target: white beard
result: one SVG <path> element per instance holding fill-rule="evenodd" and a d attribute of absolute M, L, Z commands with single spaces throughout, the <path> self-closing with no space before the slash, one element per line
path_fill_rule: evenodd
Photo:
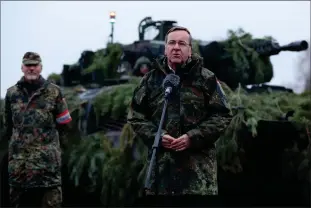
<path fill-rule="evenodd" d="M 34 80 L 37 80 L 38 79 L 38 75 L 25 75 L 25 76 L 27 80 L 32 80 L 30 81 Z"/>

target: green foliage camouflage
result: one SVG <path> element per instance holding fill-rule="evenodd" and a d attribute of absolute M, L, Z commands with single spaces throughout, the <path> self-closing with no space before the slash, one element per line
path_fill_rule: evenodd
<path fill-rule="evenodd" d="M 56 83 L 60 82 L 61 78 L 61 76 L 60 75 L 56 73 L 54 73 L 50 74 L 47 78 L 47 80 L 52 81 L 54 83 Z"/>
<path fill-rule="evenodd" d="M 109 200 L 109 205 L 120 205 L 131 202 L 133 203 L 136 197 L 140 196 L 139 189 L 144 179 L 144 173 L 146 169 L 146 163 L 145 159 L 148 151 L 144 148 L 144 144 L 140 141 L 133 141 L 133 133 L 131 129 L 128 125 L 125 125 L 120 137 L 120 143 L 118 147 L 114 147 L 111 141 L 106 136 L 104 132 L 97 132 L 82 139 L 80 143 L 71 147 L 70 152 L 67 158 L 67 163 L 71 173 L 70 177 L 78 187 L 83 176 L 89 177 L 88 184 L 84 187 L 92 191 L 100 191 L 102 196 L 102 204 L 107 205 Z M 136 158 L 135 160 L 133 152 L 134 146 L 137 149 Z"/>
<path fill-rule="evenodd" d="M 85 89 L 81 86 L 63 88 L 70 111 L 73 116 L 73 130 L 68 135 L 69 144 L 64 151 L 64 163 L 69 167 L 70 178 L 76 186 L 83 186 L 90 191 L 101 191 L 103 205 L 108 203 L 111 205 L 123 205 L 127 202 L 133 201 L 140 193 L 146 169 L 146 149 L 141 141 L 135 140 L 130 126 L 125 125 L 119 139 L 119 145 L 114 145 L 111 139 L 106 136 L 108 132 L 100 131 L 83 137 L 79 132 L 78 123 L 82 114 L 80 106 L 84 101 L 79 99 L 78 95 Z M 238 131 L 244 127 L 255 137 L 257 133 L 258 120 L 277 120 L 290 110 L 295 110 L 295 115 L 290 119 L 297 124 L 297 128 L 301 128 L 301 139 L 310 139 L 306 133 L 307 129 L 311 130 L 311 104 L 310 100 L 311 92 L 306 92 L 302 94 L 296 94 L 284 92 L 272 92 L 247 94 L 240 86 L 233 91 L 222 82 L 230 107 L 242 107 L 238 109 L 232 108 L 234 117 L 226 132 L 217 142 L 218 159 L 220 168 L 237 174 L 244 171 L 242 167 L 243 159 L 243 148 L 239 146 L 240 142 Z M 226 45 L 226 50 L 232 55 L 236 65 L 232 69 L 232 77 L 241 77 L 246 80 L 248 76 L 247 69 L 249 65 L 255 66 L 256 72 L 256 78 L 259 83 L 263 81 L 265 74 L 273 75 L 273 69 L 269 58 L 259 59 L 255 51 L 244 46 L 242 42 L 254 39 L 251 35 L 239 29 L 237 32 L 229 31 L 229 37 L 222 42 Z M 129 83 L 110 87 L 100 93 L 92 102 L 94 106 L 97 121 L 102 117 L 110 116 L 115 119 L 126 116 L 133 91 L 140 78 L 134 78 Z M 91 65 L 86 68 L 83 73 L 98 71 L 103 74 L 105 78 L 118 78 L 116 68 L 122 52 L 119 44 L 109 44 L 106 49 L 98 50 Z M 298 174 L 300 179 L 311 183 L 308 176 L 311 172 L 310 147 L 301 150 L 297 149 L 297 145 L 293 144 L 292 148 L 287 148 L 284 153 L 285 168 L 289 174 Z M 1 104 L 0 116 L 3 116 L 3 109 Z M 195 41 L 194 50 L 198 50 L 195 45 L 200 41 Z M 2 131 L 3 122 L 1 118 L 0 123 Z M 136 158 L 134 158 L 133 152 L 136 152 Z M 58 77 L 56 74 L 50 77 Z M 246 49 L 249 54 L 245 54 Z"/>
<path fill-rule="evenodd" d="M 100 117 L 101 116 L 106 116 L 107 114 L 113 119 L 118 119 L 127 115 L 127 111 L 129 106 L 129 104 L 132 98 L 132 94 L 135 88 L 139 82 L 139 78 L 133 77 L 129 82 L 128 84 L 123 84 L 115 86 L 112 86 L 110 90 L 109 91 L 105 91 L 98 95 L 94 100 L 94 104 L 96 116 Z"/>
<path fill-rule="evenodd" d="M 295 112 L 294 116 L 289 119 L 294 122 L 307 133 L 305 129 L 311 129 L 311 104 L 310 99 L 311 93 L 307 92 L 302 94 L 297 94 L 286 92 L 269 92 L 248 94 L 240 87 L 234 91 L 227 87 L 226 87 L 225 83 L 221 83 L 227 96 L 230 107 L 237 106 L 241 108 L 232 110 L 234 115 L 231 123 L 222 137 L 217 141 L 218 159 L 219 165 L 226 170 L 234 172 L 241 172 L 242 168 L 239 156 L 244 150 L 238 145 L 239 143 L 238 133 L 245 125 L 251 133 L 253 137 L 257 137 L 257 129 L 258 121 L 263 120 L 268 120 L 275 121 L 285 116 L 287 112 L 294 110 Z M 303 139 L 307 140 L 306 135 L 302 135 Z"/>
<path fill-rule="evenodd" d="M 115 187 L 110 191 L 114 192 L 113 202 L 122 204 L 129 201 L 128 196 L 123 195 L 130 192 L 133 201 L 140 193 L 139 187 L 143 186 L 142 181 L 145 172 L 144 165 L 146 165 L 146 150 L 141 141 L 133 141 L 133 134 L 128 125 L 124 125 L 123 134 L 120 139 L 121 147 L 113 147 L 109 139 L 105 136 L 105 132 L 98 132 L 82 140 L 82 142 L 73 147 L 73 151 L 69 157 L 70 168 L 72 168 L 72 178 L 78 186 L 82 171 L 88 171 L 88 178 L 98 185 L 91 190 L 98 189 L 101 185 L 103 190 L 103 200 L 107 199 L 107 183 L 110 183 L 109 187 Z M 246 109 L 232 110 L 235 115 L 225 134 L 217 141 L 218 160 L 219 166 L 227 171 L 238 173 L 243 171 L 241 161 L 248 159 L 243 157 L 243 148 L 239 147 L 239 138 L 237 133 L 245 124 L 254 137 L 257 135 L 257 125 L 259 120 L 277 120 L 284 115 L 290 110 L 297 110 L 291 120 L 300 124 L 303 133 L 307 128 L 311 129 L 311 104 L 310 99 L 311 93 L 306 93 L 298 95 L 286 92 L 271 92 L 247 95 L 245 91 L 240 88 L 234 91 L 230 90 L 223 82 L 225 92 L 226 92 L 230 106 L 240 106 Z M 132 91 L 136 85 L 134 84 L 126 84 L 124 85 L 116 86 L 110 91 L 106 91 L 96 97 L 94 104 L 97 116 L 101 116 L 109 114 L 116 119 L 122 115 L 126 114 Z M 284 154 L 284 160 L 291 160 L 283 163 L 292 165 L 286 167 L 287 174 L 296 174 L 300 179 L 309 181 L 310 167 L 310 163 L 308 159 L 311 155 L 308 149 L 298 150 L 294 144 L 292 148 L 288 148 Z M 134 160 L 132 156 L 134 145 L 140 153 L 140 160 Z M 307 139 L 306 134 L 302 134 L 302 139 Z M 125 180 L 128 185 L 122 184 Z M 124 132 L 128 132 L 126 137 Z"/>
<path fill-rule="evenodd" d="M 229 30 L 228 33 L 228 39 L 222 43 L 225 45 L 225 50 L 232 55 L 235 64 L 235 68 L 229 69 L 230 75 L 228 75 L 230 79 L 239 80 L 242 84 L 247 83 L 250 78 L 249 76 L 250 72 L 246 69 L 252 68 L 255 73 L 255 83 L 262 83 L 267 82 L 266 78 L 267 76 L 272 77 L 273 75 L 273 68 L 269 56 L 265 57 L 259 57 L 258 53 L 254 49 L 247 47 L 245 43 L 250 42 L 255 39 L 250 33 L 246 33 L 243 29 L 238 29 L 237 31 Z M 263 39 L 275 40 L 271 37 L 264 37 Z M 259 38 L 254 40 L 260 40 Z M 248 58 L 246 57 L 250 57 L 250 61 Z"/>
<path fill-rule="evenodd" d="M 244 86 L 250 84 L 258 84 L 268 82 L 272 80 L 273 74 L 273 67 L 269 56 L 260 56 L 253 48 L 246 46 L 253 41 L 260 42 L 267 40 L 275 41 L 273 37 L 268 36 L 261 38 L 254 38 L 251 34 L 244 31 L 244 30 L 240 28 L 235 31 L 233 30 L 229 30 L 226 39 L 218 41 L 218 44 L 224 46 L 224 52 L 218 55 L 219 51 L 215 51 L 215 55 L 209 55 L 211 59 L 215 59 L 220 62 L 223 61 L 227 62 L 227 57 L 232 57 L 232 63 L 226 64 L 226 68 L 223 72 L 230 81 L 229 85 L 232 87 L 237 87 L 239 83 Z M 200 44 L 200 40 L 194 40 L 193 49 L 195 52 L 199 52 L 198 44 Z"/>
<path fill-rule="evenodd" d="M 122 49 L 120 44 L 111 44 L 109 42 L 106 49 L 101 49 L 95 52 L 95 56 L 93 61 L 91 65 L 85 69 L 83 70 L 83 74 L 91 73 L 92 72 L 97 71 L 103 75 L 106 79 L 113 78 L 117 78 L 118 76 L 116 69 L 117 69 L 118 63 L 119 60 L 122 54 Z"/>

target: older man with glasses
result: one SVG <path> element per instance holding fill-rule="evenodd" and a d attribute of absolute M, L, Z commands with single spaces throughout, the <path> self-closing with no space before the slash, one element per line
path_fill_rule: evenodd
<path fill-rule="evenodd" d="M 142 139 L 151 152 L 158 126 L 162 112 L 162 108 L 164 100 L 164 90 L 161 85 L 163 80 L 168 74 L 173 73 L 180 77 L 180 85 L 176 96 L 171 99 L 168 105 L 166 116 L 162 130 L 161 144 L 158 154 L 158 161 L 159 169 L 158 182 L 156 185 L 154 170 L 152 176 L 152 189 L 148 190 L 147 194 L 154 194 L 155 186 L 158 186 L 158 194 L 163 195 L 218 195 L 217 176 L 217 167 L 215 143 L 231 121 L 232 117 L 220 85 L 217 81 L 216 76 L 210 71 L 203 67 L 203 60 L 199 55 L 192 53 L 191 35 L 188 29 L 183 27 L 173 27 L 167 32 L 165 40 L 165 56 L 160 58 L 155 61 L 153 69 L 142 78 L 141 82 L 134 92 L 128 117 L 128 121 L 131 125 L 138 139 Z"/>

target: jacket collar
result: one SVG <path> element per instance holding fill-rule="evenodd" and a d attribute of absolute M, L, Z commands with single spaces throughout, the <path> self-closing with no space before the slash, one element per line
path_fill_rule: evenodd
<path fill-rule="evenodd" d="M 180 68 L 176 69 L 176 72 L 174 72 L 178 75 L 188 75 L 192 73 L 198 68 L 203 66 L 203 58 L 198 55 L 199 54 L 193 53 L 195 54 L 192 54 L 191 58 L 188 59 L 186 63 L 181 66 Z M 172 69 L 168 66 L 167 61 L 167 57 L 165 56 L 161 56 L 153 61 L 153 68 L 161 71 L 166 75 L 172 72 Z"/>
<path fill-rule="evenodd" d="M 16 86 L 22 90 L 37 90 L 41 88 L 45 89 L 49 82 L 46 80 L 40 75 L 38 80 L 36 82 L 32 83 L 26 82 L 24 75 L 17 83 Z"/>

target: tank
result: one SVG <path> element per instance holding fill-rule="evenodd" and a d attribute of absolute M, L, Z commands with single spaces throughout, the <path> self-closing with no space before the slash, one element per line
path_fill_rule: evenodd
<path fill-rule="evenodd" d="M 266 205 L 269 199 L 271 204 L 302 206 L 310 205 L 310 181 L 307 176 L 311 168 L 308 153 L 310 146 L 307 129 L 311 129 L 310 116 L 306 114 L 311 107 L 306 101 L 309 94 L 296 95 L 292 90 L 282 86 L 274 86 L 267 84 L 273 77 L 273 67 L 269 58 L 283 51 L 299 52 L 308 49 L 308 43 L 304 41 L 297 41 L 287 45 L 281 46 L 271 38 L 256 39 L 242 31 L 229 31 L 228 39 L 220 41 L 193 41 L 193 50 L 203 57 L 205 67 L 214 72 L 226 94 L 235 119 L 226 133 L 217 141 L 219 194 L 220 205 Z M 141 77 L 152 68 L 151 61 L 156 57 L 163 54 L 165 43 L 165 33 L 178 22 L 169 20 L 153 21 L 150 16 L 142 20 L 139 26 L 139 39 L 128 45 L 116 44 L 108 44 L 106 48 L 96 51 L 83 51 L 76 64 L 64 65 L 63 71 L 55 81 L 61 86 L 74 119 L 79 141 L 66 149 L 63 172 L 64 182 L 65 205 L 83 206 L 98 205 L 112 206 L 131 205 L 142 196 L 140 191 L 146 170 L 145 160 L 147 153 L 142 143 L 133 139 L 133 132 L 126 123 L 128 105 L 133 92 Z M 144 34 L 148 27 L 155 27 L 159 32 L 152 40 L 145 40 Z M 296 109 L 291 106 L 293 100 L 299 100 L 293 105 Z M 261 201 L 256 200 L 255 196 L 261 196 Z M 72 193 L 80 197 L 71 198 Z M 276 102 L 283 104 L 280 108 Z M 50 80 L 56 79 L 54 74 Z M 1 170 L 5 176 L 5 169 Z M 257 116 L 261 112 L 263 116 Z"/>
<path fill-rule="evenodd" d="M 177 25 L 177 22 L 172 20 L 167 20 L 155 21 L 150 17 L 144 17 L 140 22 L 138 27 L 139 39 L 133 43 L 123 46 L 123 53 L 120 59 L 118 70 L 119 73 L 129 72 L 135 76 L 142 76 L 150 70 L 152 60 L 160 55 L 164 53 L 165 39 L 165 35 L 168 31 L 172 27 Z M 147 38 L 146 32 L 152 29 L 156 29 L 156 35 L 152 38 Z"/>

